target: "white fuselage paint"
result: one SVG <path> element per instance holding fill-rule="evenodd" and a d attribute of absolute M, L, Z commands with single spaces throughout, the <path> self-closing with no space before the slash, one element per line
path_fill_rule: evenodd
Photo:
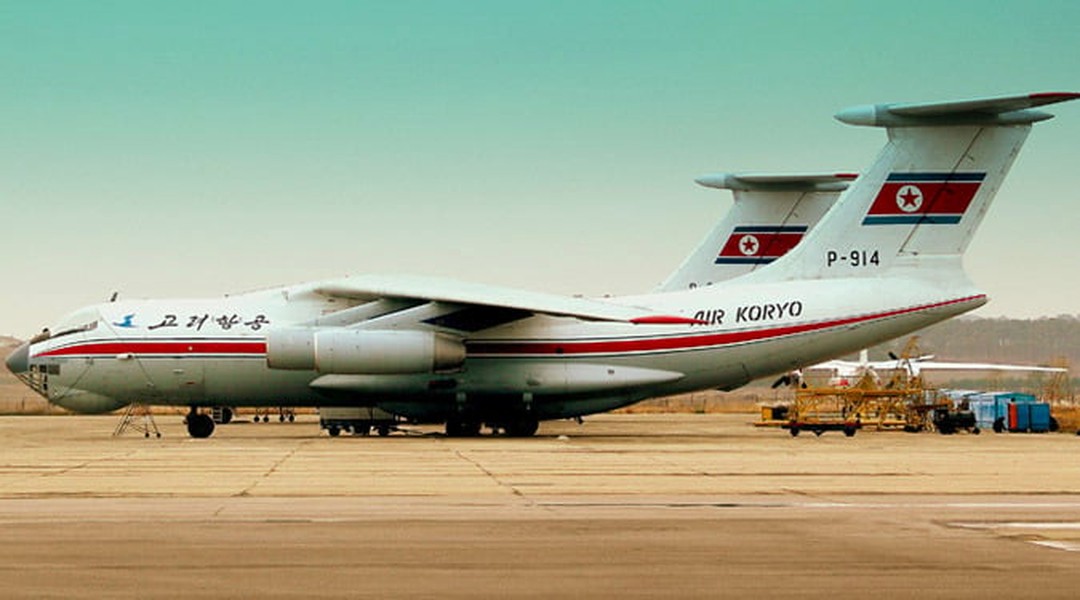
<path fill-rule="evenodd" d="M 173 405 L 289 406 L 380 405 L 419 420 L 443 418 L 455 403 L 479 397 L 506 404 L 527 401 L 540 418 L 570 417 L 602 411 L 657 396 L 714 388 L 734 388 L 754 379 L 829 359 L 918 329 L 983 305 L 985 297 L 963 280 L 931 280 L 899 277 L 726 285 L 674 293 L 607 299 L 610 303 L 649 307 L 658 313 L 690 317 L 706 311 L 712 316 L 702 325 L 636 324 L 585 321 L 566 317 L 535 316 L 466 336 L 467 357 L 462 368 L 451 373 L 373 376 L 328 376 L 312 371 L 275 370 L 267 366 L 265 337 L 270 328 L 299 325 L 350 306 L 349 302 L 310 293 L 305 285 L 215 299 L 126 301 L 93 306 L 74 313 L 48 339 L 31 345 L 30 363 L 48 372 L 47 397 L 54 403 L 81 412 L 102 412 L 134 402 Z M 401 326 L 417 327 L 420 319 L 439 312 L 438 304 L 424 304 L 353 326 L 376 330 Z M 96 322 L 91 330 L 62 332 Z"/>

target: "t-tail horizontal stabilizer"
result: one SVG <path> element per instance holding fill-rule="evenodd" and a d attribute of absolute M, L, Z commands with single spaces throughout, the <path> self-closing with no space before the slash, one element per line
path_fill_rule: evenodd
<path fill-rule="evenodd" d="M 1080 93 L 1039 93 L 1014 96 L 944 102 L 885 104 L 852 108 L 836 114 L 838 119 L 849 124 L 886 127 L 889 139 L 872 166 L 857 179 L 795 250 L 742 280 L 760 282 L 806 279 L 873 278 L 888 273 L 944 282 L 967 282 L 959 261 L 1030 131 L 1031 124 L 1052 117 L 1033 108 L 1080 98 Z"/>
<path fill-rule="evenodd" d="M 1021 95 L 954 101 L 919 103 L 900 103 L 857 106 L 839 112 L 834 116 L 842 122 L 853 125 L 889 127 L 915 127 L 965 125 L 1011 125 L 1028 124 L 1049 119 L 1054 115 L 1029 109 L 1079 98 L 1079 93 L 1034 93 Z"/>
<path fill-rule="evenodd" d="M 753 173 L 718 173 L 699 177 L 695 181 L 702 186 L 733 191 L 735 204 L 676 271 L 659 287 L 658 291 L 675 291 L 709 285 L 743 275 L 770 263 L 795 247 L 833 204 L 839 195 L 858 175 L 853 173 L 811 173 L 789 174 Z"/>

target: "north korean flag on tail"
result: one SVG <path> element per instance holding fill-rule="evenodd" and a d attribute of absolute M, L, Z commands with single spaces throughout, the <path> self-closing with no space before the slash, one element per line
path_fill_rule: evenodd
<path fill-rule="evenodd" d="M 801 241 L 807 230 L 808 226 L 746 226 L 736 227 L 722 248 L 714 264 L 766 264 L 785 254 Z"/>
<path fill-rule="evenodd" d="M 861 224 L 868 225 L 919 224 L 955 224 L 959 223 L 985 178 L 986 173 L 940 173 L 920 172 L 916 173 L 891 173 L 875 198 Z"/>

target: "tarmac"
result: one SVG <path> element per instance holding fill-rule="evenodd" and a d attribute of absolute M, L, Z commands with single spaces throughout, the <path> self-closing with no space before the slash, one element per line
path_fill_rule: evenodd
<path fill-rule="evenodd" d="M 752 415 L 600 415 L 579 423 L 545 422 L 536 438 L 445 438 L 432 427 L 380 437 L 328 437 L 309 415 L 294 423 L 239 423 L 219 427 L 211 439 L 190 439 L 178 416 L 157 416 L 163 437 L 111 436 L 120 417 L 1 417 L 0 429 L 0 580 L 4 597 L 427 597 L 868 597 L 1075 597 L 1080 589 L 1080 437 L 1070 434 L 915 434 L 864 431 L 849 439 L 838 433 L 792 437 L 782 430 L 752 428 Z"/>

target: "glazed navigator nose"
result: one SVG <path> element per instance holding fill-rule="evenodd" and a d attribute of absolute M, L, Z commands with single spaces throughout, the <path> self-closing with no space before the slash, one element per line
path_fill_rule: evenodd
<path fill-rule="evenodd" d="M 29 342 L 24 342 L 11 353 L 7 358 L 5 362 L 8 369 L 13 373 L 17 375 L 25 373 L 29 370 Z"/>

